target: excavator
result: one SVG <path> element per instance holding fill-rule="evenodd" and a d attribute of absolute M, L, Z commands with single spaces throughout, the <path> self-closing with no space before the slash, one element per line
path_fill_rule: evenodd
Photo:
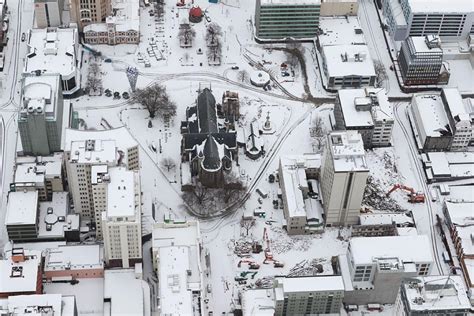
<path fill-rule="evenodd" d="M 249 269 L 256 270 L 260 268 L 260 265 L 254 261 L 254 260 L 250 258 L 245 258 L 247 259 L 243 259 L 238 262 L 238 267 L 240 268 L 243 262 L 244 263 L 248 263 L 249 265 Z"/>
<path fill-rule="evenodd" d="M 413 188 L 403 185 L 399 184 L 395 184 L 386 194 L 387 197 L 389 197 L 391 193 L 399 189 L 403 190 L 407 192 L 408 192 L 408 202 L 413 203 L 425 203 L 425 194 L 421 192 L 416 192 Z"/>
<path fill-rule="evenodd" d="M 284 263 L 281 261 L 275 260 L 273 256 L 273 254 L 270 249 L 270 241 L 268 237 L 267 229 L 265 226 L 263 234 L 263 242 L 266 243 L 266 247 L 264 251 L 265 259 L 264 258 L 263 264 L 268 264 L 269 262 L 273 262 L 275 268 L 280 268 L 284 267 Z"/>

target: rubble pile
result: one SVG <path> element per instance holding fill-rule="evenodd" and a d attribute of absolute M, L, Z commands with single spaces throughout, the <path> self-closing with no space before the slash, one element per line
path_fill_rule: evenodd
<path fill-rule="evenodd" d="M 386 196 L 386 193 L 381 184 L 380 180 L 373 177 L 369 176 L 367 180 L 366 188 L 363 196 L 362 204 L 367 206 L 373 209 L 380 210 L 392 211 L 397 212 L 402 212 L 406 211 L 392 198 Z"/>
<path fill-rule="evenodd" d="M 310 248 L 314 238 L 319 237 L 316 235 L 308 236 L 304 235 L 294 236 L 290 236 L 281 228 L 272 225 L 271 229 L 272 233 L 271 242 L 271 251 L 277 254 L 285 253 L 291 250 L 302 251 L 306 251 Z"/>
<path fill-rule="evenodd" d="M 236 255 L 240 257 L 249 254 L 252 250 L 252 242 L 248 240 L 242 239 L 240 239 L 234 242 L 234 250 L 233 250 Z"/>
<path fill-rule="evenodd" d="M 255 286 L 260 289 L 268 289 L 273 288 L 274 284 L 274 277 L 272 276 L 266 276 L 264 277 L 259 279 L 255 281 Z"/>
<path fill-rule="evenodd" d="M 293 267 L 288 274 L 289 277 L 316 276 L 315 275 L 323 273 L 325 269 L 323 265 L 328 262 L 327 261 L 327 260 L 323 258 L 316 258 L 310 260 L 306 259 L 300 262 Z"/>

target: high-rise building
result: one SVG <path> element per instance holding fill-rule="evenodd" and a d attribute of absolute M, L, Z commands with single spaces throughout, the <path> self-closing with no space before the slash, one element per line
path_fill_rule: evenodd
<path fill-rule="evenodd" d="M 36 27 L 39 28 L 56 27 L 61 25 L 62 21 L 62 17 L 63 7 L 64 0 L 34 0 L 34 4 Z"/>
<path fill-rule="evenodd" d="M 23 83 L 22 106 L 18 120 L 21 141 L 22 145 L 23 153 L 37 155 L 48 155 L 61 149 L 61 142 L 63 115 L 63 100 L 61 90 L 60 76 L 58 74 L 50 75 L 46 75 L 36 76 L 28 75 L 23 78 Z"/>
<path fill-rule="evenodd" d="M 362 200 L 364 193 L 369 170 L 368 169 L 361 135 L 356 131 L 338 131 L 328 134 L 327 147 L 323 156 L 321 180 L 323 200 L 327 226 L 338 225 L 352 225 L 357 224 Z"/>
<path fill-rule="evenodd" d="M 317 0 L 257 0 L 255 12 L 255 35 L 256 39 L 265 40 L 308 39 L 316 37 L 318 31 L 321 1 Z"/>
<path fill-rule="evenodd" d="M 72 21 L 78 24 L 80 32 L 83 30 L 84 26 L 88 25 L 92 23 L 100 23 L 105 21 L 107 16 L 111 15 L 111 0 L 93 0 L 89 1 L 75 0 L 70 0 L 70 17 Z"/>
<path fill-rule="evenodd" d="M 106 196 L 102 196 L 107 202 L 106 212 L 102 212 L 102 225 L 105 253 L 105 260 L 109 266 L 120 266 L 124 268 L 133 267 L 135 263 L 141 262 L 142 255 L 141 232 L 141 202 L 140 181 L 138 172 L 128 170 L 124 167 L 109 168 L 109 182 L 107 186 Z"/>
<path fill-rule="evenodd" d="M 325 275 L 314 277 L 296 277 L 276 278 L 274 290 L 275 302 L 275 316 L 294 315 L 310 315 L 333 314 L 340 314 L 342 303 L 344 296 L 344 284 L 341 275 Z"/>
<path fill-rule="evenodd" d="M 439 40 L 437 37 L 429 36 L 423 37 L 408 37 L 402 44 L 398 57 L 398 61 L 402 78 L 405 85 L 421 85 L 438 84 L 440 80 L 440 74 L 443 64 L 443 52 L 439 45 Z"/>
<path fill-rule="evenodd" d="M 441 97 L 451 130 L 453 133 L 453 138 L 450 149 L 454 151 L 460 151 L 465 150 L 473 136 L 473 130 L 472 121 L 459 92 L 456 88 L 444 88 L 441 93 Z"/>
<path fill-rule="evenodd" d="M 472 315 L 471 305 L 461 276 L 453 275 L 455 276 L 436 276 L 409 278 L 403 281 L 400 288 L 395 305 L 395 315 L 400 316 L 442 315 L 461 316 Z"/>

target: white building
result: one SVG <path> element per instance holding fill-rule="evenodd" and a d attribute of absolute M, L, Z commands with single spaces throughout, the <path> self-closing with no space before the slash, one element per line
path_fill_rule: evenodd
<path fill-rule="evenodd" d="M 77 28 L 73 27 L 71 28 L 55 28 L 31 29 L 28 38 L 27 53 L 23 72 L 28 74 L 33 73 L 60 73 L 62 82 L 62 93 L 66 96 L 70 96 L 80 90 L 80 82 L 79 59 L 78 49 L 79 41 Z"/>
<path fill-rule="evenodd" d="M 425 276 L 430 274 L 434 264 L 429 237 L 422 235 L 409 235 L 407 236 L 356 237 L 350 240 L 347 254 L 340 257 L 342 275 L 346 286 L 345 303 L 358 305 L 371 303 L 394 304 L 402 280 L 408 277 Z"/>
<path fill-rule="evenodd" d="M 274 293 L 273 289 L 246 289 L 239 292 L 239 296 L 241 301 L 242 311 L 243 316 L 275 316 L 275 306 Z"/>
<path fill-rule="evenodd" d="M 8 197 L 7 208 L 6 212 L 5 223 L 9 239 L 14 241 L 29 240 L 37 239 L 39 227 L 39 206 L 38 191 L 20 191 L 18 192 L 9 192 Z"/>
<path fill-rule="evenodd" d="M 373 147 L 390 146 L 392 131 L 394 122 L 392 106 L 390 104 L 385 89 L 365 88 L 367 89 L 345 89 L 339 90 L 337 95 L 334 113 L 336 121 L 336 128 L 340 130 L 357 130 L 361 135 L 364 142 L 364 146 L 369 148 Z"/>
<path fill-rule="evenodd" d="M 322 47 L 321 56 L 322 54 L 322 65 L 324 73 L 326 77 L 326 87 L 332 89 L 338 89 L 347 87 L 351 87 L 355 88 L 359 87 L 374 86 L 376 82 L 376 75 L 374 66 L 367 45 L 328 45 Z"/>
<path fill-rule="evenodd" d="M 321 166 L 321 156 L 316 154 L 310 154 L 306 155 L 294 155 L 284 156 L 280 157 L 279 174 L 287 233 L 291 235 L 296 234 L 307 234 L 321 232 L 324 228 L 323 209 L 321 203 L 321 198 L 319 182 L 316 179 L 319 174 Z M 309 179 L 312 179 L 310 189 Z"/>
<path fill-rule="evenodd" d="M 434 182 L 451 181 L 455 180 L 469 179 L 474 177 L 474 152 L 467 151 L 463 152 L 428 152 L 421 155 L 422 161 L 428 183 Z"/>
<path fill-rule="evenodd" d="M 105 260 L 109 266 L 120 266 L 126 268 L 132 267 L 136 263 L 141 262 L 142 255 L 141 232 L 141 200 L 140 181 L 138 171 L 134 171 L 128 170 L 124 167 L 116 167 L 108 169 L 108 179 L 107 190 L 101 193 L 101 198 L 107 201 L 106 211 L 101 213 L 102 217 L 102 225 L 105 253 Z"/>
<path fill-rule="evenodd" d="M 51 200 L 52 198 L 53 192 L 60 192 L 64 191 L 62 170 L 63 158 L 63 153 L 56 153 L 52 156 L 39 156 L 35 157 L 31 156 L 16 157 L 16 167 L 13 181 L 10 185 L 11 190 L 18 191 L 28 190 L 29 191 L 38 191 L 39 199 L 41 201 Z"/>
<path fill-rule="evenodd" d="M 444 88 L 441 93 L 441 98 L 446 112 L 450 127 L 453 132 L 453 138 L 450 149 L 456 151 L 461 151 L 466 149 L 473 135 L 473 128 L 470 116 L 464 105 L 462 98 L 458 90 L 454 88 Z"/>
<path fill-rule="evenodd" d="M 452 315 L 463 316 L 472 315 L 471 305 L 466 294 L 466 289 L 460 276 L 431 276 L 429 277 L 421 277 L 406 279 L 401 285 L 395 305 L 395 315 L 399 316 L 432 315 Z"/>
<path fill-rule="evenodd" d="M 276 278 L 274 290 L 275 302 L 275 316 L 294 315 L 310 315 L 333 314 L 340 314 L 345 290 L 343 280 L 341 276 L 315 276 L 317 277 Z"/>
<path fill-rule="evenodd" d="M 62 17 L 63 5 L 64 1 L 60 0 L 34 0 L 34 9 L 35 23 L 37 28 L 57 27 L 62 24 Z"/>
<path fill-rule="evenodd" d="M 198 307 L 203 304 L 201 295 L 203 284 L 203 273 L 201 265 L 201 240 L 199 226 L 199 222 L 171 222 L 165 223 L 158 223 L 154 225 L 152 236 L 152 248 L 153 264 L 157 271 L 159 282 L 159 308 L 161 315 L 191 315 L 200 314 Z"/>
<path fill-rule="evenodd" d="M 93 44 L 106 44 L 110 45 L 123 44 L 138 44 L 140 40 L 140 33 L 139 0 L 111 0 L 112 14 L 106 18 L 105 23 L 96 23 L 90 24 L 84 27 L 84 39 L 86 43 Z"/>
<path fill-rule="evenodd" d="M 11 296 L 3 302 L 0 299 L 0 315 L 30 316 L 37 315 L 71 316 L 77 316 L 77 309 L 75 295 L 70 295 L 64 296 L 60 294 L 34 294 L 32 295 L 23 295 Z"/>
<path fill-rule="evenodd" d="M 358 223 L 358 217 L 369 171 L 367 164 L 361 135 L 355 131 L 339 131 L 328 134 L 327 147 L 323 157 L 321 181 L 323 201 L 326 223 L 327 226 L 336 225 L 353 225 Z"/>

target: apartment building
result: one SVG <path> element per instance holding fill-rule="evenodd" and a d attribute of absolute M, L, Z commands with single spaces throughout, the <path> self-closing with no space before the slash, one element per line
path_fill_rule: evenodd
<path fill-rule="evenodd" d="M 425 276 L 430 274 L 434 263 L 429 238 L 424 235 L 409 235 L 407 236 L 356 237 L 350 240 L 346 256 L 340 256 L 342 274 L 346 288 L 345 303 L 358 305 L 370 303 L 394 304 L 402 280 L 408 277 Z"/>
<path fill-rule="evenodd" d="M 88 1 L 78 0 L 70 0 L 70 15 L 71 21 L 77 23 L 80 31 L 83 31 L 84 26 L 94 23 L 102 23 L 111 13 L 112 6 L 111 5 L 111 0 L 92 0 Z"/>
<path fill-rule="evenodd" d="M 369 170 L 367 164 L 361 135 L 356 131 L 337 131 L 329 134 L 327 141 L 327 147 L 323 156 L 321 180 L 324 211 L 326 219 L 326 226 L 339 225 L 354 225 L 358 223 L 361 204 L 365 188 Z"/>
<path fill-rule="evenodd" d="M 392 107 L 388 101 L 388 97 L 384 89 L 364 88 L 366 89 L 347 89 L 339 90 L 336 100 L 334 114 L 336 121 L 336 128 L 340 130 L 356 130 L 361 134 L 365 148 L 388 146 L 391 144 L 391 138 L 394 121 Z"/>
<path fill-rule="evenodd" d="M 34 0 L 34 13 L 36 25 L 37 28 L 57 27 L 62 24 L 62 16 L 64 0 Z"/>
<path fill-rule="evenodd" d="M 311 315 L 334 314 L 340 314 L 345 289 L 342 277 L 333 275 L 309 277 L 280 277 L 275 279 L 274 293 L 275 301 L 275 316 L 294 315 Z"/>
<path fill-rule="evenodd" d="M 119 266 L 125 268 L 133 267 L 136 263 L 141 262 L 142 258 L 141 229 L 141 200 L 140 181 L 138 171 L 134 171 L 128 170 L 124 167 L 109 168 L 108 172 L 110 179 L 108 184 L 106 193 L 101 197 L 107 201 L 107 207 L 105 212 L 102 212 L 102 226 L 105 254 L 105 261 L 109 267 L 115 267 Z"/>
<path fill-rule="evenodd" d="M 281 157 L 279 167 L 279 177 L 287 232 L 291 235 L 300 234 L 308 234 L 322 232 L 324 228 L 323 208 L 321 202 L 322 197 L 320 191 L 319 181 L 317 181 L 321 166 L 321 156 L 316 154 L 309 154 L 305 155 L 290 155 Z"/>
<path fill-rule="evenodd" d="M 441 98 L 449 123 L 450 127 L 453 132 L 453 137 L 450 149 L 454 151 L 465 151 L 473 136 L 473 124 L 468 111 L 466 109 L 460 94 L 458 90 L 454 88 L 444 88 L 441 93 Z"/>
<path fill-rule="evenodd" d="M 27 154 L 43 156 L 51 154 L 60 150 L 63 122 L 63 106 L 64 108 L 60 78 L 58 74 L 49 75 L 45 74 L 40 76 L 28 75 L 23 78 L 22 91 L 22 105 L 18 120 L 18 125 L 23 153 Z"/>
<path fill-rule="evenodd" d="M 417 277 L 405 279 L 402 283 L 395 304 L 395 315 L 400 316 L 437 315 L 448 315 L 463 316 L 472 315 L 471 305 L 461 276 L 454 275 L 444 276 Z"/>
<path fill-rule="evenodd" d="M 255 36 L 257 40 L 266 40 L 311 39 L 316 37 L 318 31 L 321 2 L 320 0 L 257 0 L 255 10 Z"/>
<path fill-rule="evenodd" d="M 24 65 L 23 74 L 32 74 L 36 75 L 53 74 L 59 74 L 61 79 L 62 87 L 62 94 L 68 97 L 72 97 L 80 90 L 81 78 L 79 67 L 80 54 L 78 54 L 79 44 L 78 29 L 74 26 L 67 28 L 51 27 L 40 29 L 31 29 L 29 32 L 26 58 Z"/>
<path fill-rule="evenodd" d="M 18 156 L 16 159 L 16 163 L 13 181 L 10 185 L 10 191 L 38 191 L 39 201 L 51 201 L 53 192 L 60 192 L 64 191 L 63 162 L 63 153 L 55 153 L 51 156 Z"/>
<path fill-rule="evenodd" d="M 403 41 L 399 52 L 398 59 L 400 70 L 404 85 L 425 85 L 441 83 L 440 73 L 442 72 L 443 64 L 443 52 L 439 45 L 439 38 L 429 35 L 431 36 L 417 37 L 409 37 Z"/>

